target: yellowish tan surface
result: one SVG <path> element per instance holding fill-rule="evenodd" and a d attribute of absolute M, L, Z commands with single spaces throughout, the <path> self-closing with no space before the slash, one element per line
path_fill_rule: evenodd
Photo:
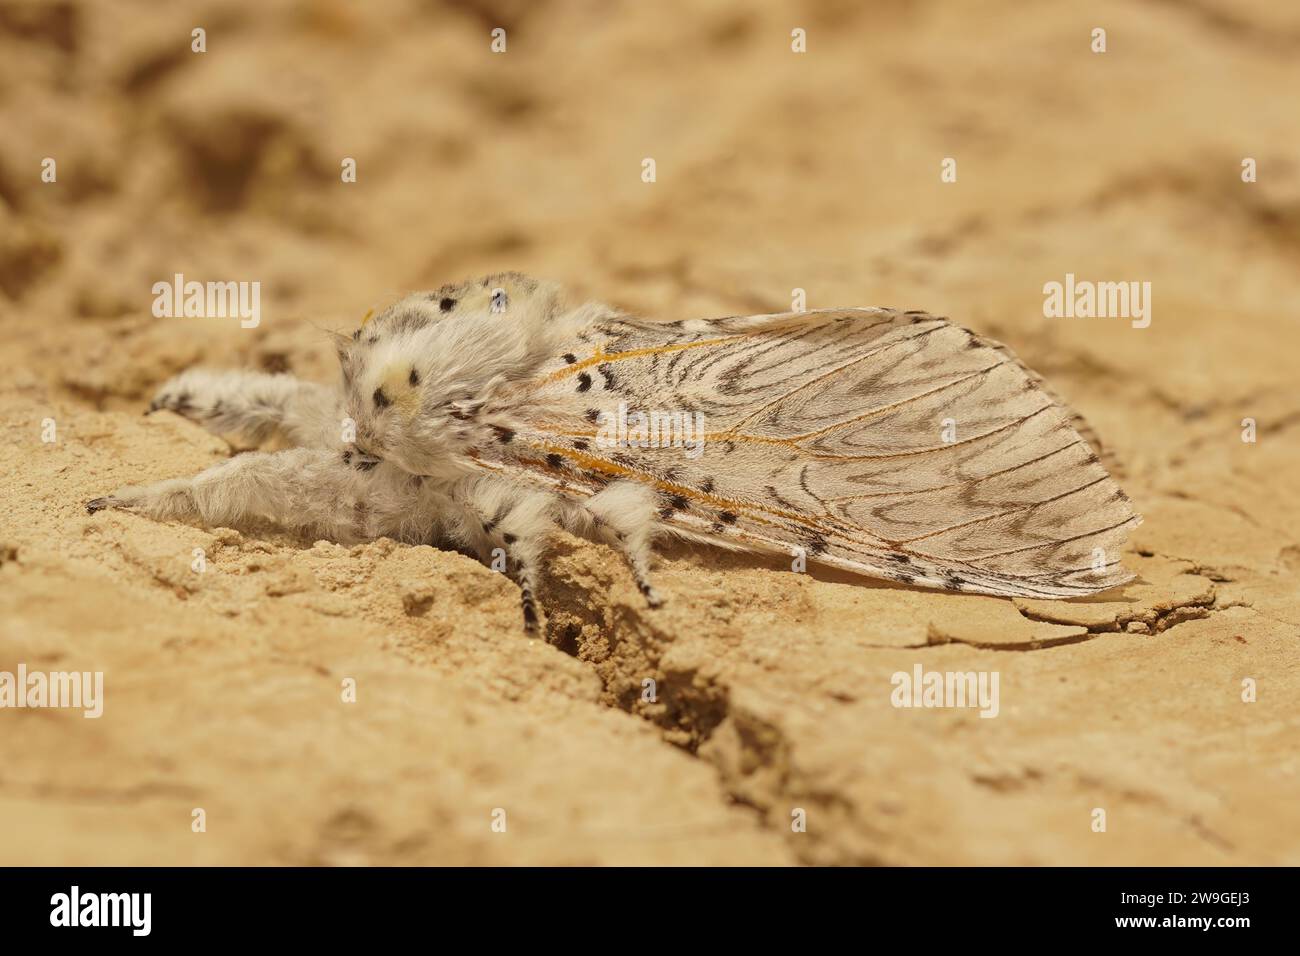
<path fill-rule="evenodd" d="M 1289 4 L 1211 0 L 1142 3 L 524 3 L 177 3 L 2 0 L 0 7 L 0 393 L 0 669 L 104 670 L 105 715 L 0 709 L 0 863 L 675 863 L 1300 864 L 1300 625 L 1295 372 L 1300 342 L 1300 13 Z M 315 326 L 346 328 L 400 292 L 508 267 L 556 278 L 584 294 L 665 319 L 784 309 L 799 287 L 812 307 L 877 305 L 934 310 L 1007 342 L 1081 410 L 1128 464 L 1125 486 L 1146 518 L 1126 556 L 1139 581 L 1093 601 L 1021 602 L 897 589 L 733 555 L 670 551 L 657 573 L 669 606 L 649 613 L 612 553 L 565 538 L 548 570 L 546 641 L 522 634 L 515 585 L 462 556 L 382 541 L 354 548 L 83 511 L 84 501 L 121 485 L 192 473 L 230 453 L 229 445 L 176 416 L 138 414 L 162 379 L 196 362 L 332 376 L 332 353 Z M 222 319 L 153 319 L 151 285 L 174 275 L 262 282 L 263 321 L 254 331 Z M 1151 281 L 1153 321 L 1043 319 L 1042 285 L 1070 272 L 1083 279 Z M 892 708 L 890 676 L 920 663 L 928 670 L 998 670 L 1002 713 Z M 342 157 L 358 160 L 358 182 L 339 182 Z M 958 159 L 958 182 L 940 183 L 942 158 Z M 207 28 L 208 53 L 189 51 L 193 27 Z M 507 29 L 508 53 L 489 52 L 494 26 Z M 808 30 L 808 53 L 790 52 L 792 28 Z M 1259 182 L 1241 182 L 1242 158 L 1258 160 Z M 1095 26 L 1108 29 L 1107 53 L 1089 51 Z M 42 158 L 56 158 L 58 182 L 40 182 Z M 642 158 L 657 160 L 657 183 L 641 182 Z M 1245 417 L 1258 421 L 1258 442 L 1240 440 Z M 341 702 L 343 679 L 356 679 L 357 703 Z M 507 832 L 491 832 L 493 809 L 506 809 Z M 641 702 L 644 679 L 657 681 L 657 703 Z M 791 832 L 793 809 L 806 811 L 807 833 Z M 193 809 L 206 810 L 207 832 L 191 832 Z"/>

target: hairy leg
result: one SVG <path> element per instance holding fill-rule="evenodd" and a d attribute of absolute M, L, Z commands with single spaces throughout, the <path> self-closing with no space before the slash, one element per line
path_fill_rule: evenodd
<path fill-rule="evenodd" d="M 522 610 L 526 629 L 531 632 L 537 629 L 538 623 L 535 596 L 539 587 L 542 557 L 547 549 L 549 533 L 556 528 L 555 499 L 551 493 L 519 487 L 492 477 L 476 477 L 460 483 L 452 491 L 454 518 L 447 524 L 452 538 L 476 551 L 490 566 L 494 549 L 500 548 L 507 558 L 507 568 L 520 586 Z"/>
<path fill-rule="evenodd" d="M 348 544 L 387 535 L 410 541 L 431 541 L 439 534 L 438 523 L 440 501 L 419 480 L 388 465 L 358 467 L 338 451 L 296 448 L 277 452 L 250 452 L 235 456 L 192 477 L 167 480 L 143 486 L 129 486 L 86 504 L 89 514 L 107 508 L 124 509 L 158 519 L 194 519 L 211 526 L 229 526 L 268 521 L 298 533 L 309 534 Z"/>
<path fill-rule="evenodd" d="M 578 512 L 568 524 L 569 529 L 612 546 L 623 554 L 638 587 L 651 607 L 658 607 L 663 603 L 650 582 L 650 563 L 654 535 L 657 527 L 659 502 L 657 494 L 645 485 L 626 481 L 615 481 L 582 503 Z"/>
<path fill-rule="evenodd" d="M 288 374 L 270 374 L 238 370 L 220 371 L 190 369 L 164 383 L 145 414 L 165 408 L 197 422 L 216 434 L 237 436 L 251 444 L 259 444 L 278 432 L 292 445 L 319 447 L 342 445 L 342 412 L 339 394 L 331 388 L 299 380 Z"/>

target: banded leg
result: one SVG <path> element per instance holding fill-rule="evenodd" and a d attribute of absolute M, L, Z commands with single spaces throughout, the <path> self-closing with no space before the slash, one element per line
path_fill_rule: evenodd
<path fill-rule="evenodd" d="M 548 492 L 523 489 L 493 478 L 477 477 L 461 485 L 452 496 L 465 509 L 455 535 L 484 554 L 484 561 L 490 565 L 492 550 L 501 547 L 507 558 L 507 568 L 521 588 L 521 603 L 525 629 L 531 633 L 538 629 L 536 597 L 540 582 L 542 558 L 547 548 L 549 534 L 556 526 L 554 497 Z"/>

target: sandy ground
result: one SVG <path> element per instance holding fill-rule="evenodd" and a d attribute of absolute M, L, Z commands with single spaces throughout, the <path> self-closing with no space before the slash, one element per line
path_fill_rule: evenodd
<path fill-rule="evenodd" d="M 0 668 L 104 671 L 105 713 L 96 721 L 67 710 L 0 710 L 0 863 L 1300 864 L 1298 361 L 1300 357 L 1300 10 L 1268 2 L 708 3 L 401 2 L 181 3 L 0 0 L 0 412 Z M 545 640 L 522 634 L 515 585 L 461 555 L 381 541 L 357 547 L 85 512 L 83 503 L 120 485 L 192 473 L 232 452 L 228 443 L 173 415 L 139 416 L 160 381 L 193 363 L 281 370 L 330 381 L 334 359 L 319 327 L 348 328 L 401 292 L 509 267 L 557 279 L 580 293 L 665 319 L 782 310 L 801 287 L 811 307 L 870 304 L 933 310 L 1007 342 L 1085 414 L 1126 463 L 1125 486 L 1146 518 L 1125 556 L 1139 580 L 1093 601 L 1032 602 L 920 592 L 687 549 L 666 553 L 657 575 L 669 605 L 650 613 L 611 552 L 566 538 L 548 568 Z M 262 282 L 262 325 L 151 316 L 152 284 L 174 275 Z M 891 707 L 891 675 L 915 667 L 1000 674 L 1001 713 Z M 1043 283 L 1079 278 L 1152 282 L 1152 320 L 1043 318 Z M 341 158 L 357 159 L 357 183 L 340 182 Z M 807 29 L 808 53 L 790 51 L 792 28 Z M 957 158 L 957 182 L 940 182 L 942 158 Z M 488 50 L 495 26 L 507 29 L 507 53 Z M 1088 49 L 1095 26 L 1107 28 L 1107 53 Z M 190 51 L 193 27 L 207 29 L 207 53 Z M 57 159 L 57 183 L 41 182 L 43 158 Z M 1258 182 L 1241 181 L 1242 158 L 1257 160 Z M 642 158 L 657 160 L 657 182 L 641 181 Z"/>

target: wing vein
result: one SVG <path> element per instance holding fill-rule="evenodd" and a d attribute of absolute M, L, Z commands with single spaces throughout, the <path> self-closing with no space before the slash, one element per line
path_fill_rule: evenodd
<path fill-rule="evenodd" d="M 875 356 L 881 352 L 902 344 L 917 340 L 935 332 L 950 327 L 945 323 L 876 347 L 856 358 L 798 386 L 764 405 L 751 415 L 737 423 L 734 427 L 738 429 L 749 424 L 773 406 L 786 401 L 791 397 Z M 872 327 L 883 323 L 874 323 Z"/>
<path fill-rule="evenodd" d="M 1027 503 L 999 513 L 987 515 L 911 538 L 894 541 L 893 544 L 904 545 L 999 518 L 1005 517 L 1027 511 L 1045 504 L 1049 504 L 1085 490 L 1109 479 L 1108 474 L 1104 474 L 1098 478 L 1074 489 L 1039 501 Z"/>
<path fill-rule="evenodd" d="M 1019 553 L 1056 545 L 1064 544 L 1109 532 L 1140 520 L 1135 514 L 1128 518 L 1113 525 L 1066 538 L 1046 541 L 1022 547 L 984 553 L 968 559 L 970 562 L 981 561 L 991 557 L 996 557 Z M 935 560 L 944 560 L 922 552 L 915 552 Z"/>

